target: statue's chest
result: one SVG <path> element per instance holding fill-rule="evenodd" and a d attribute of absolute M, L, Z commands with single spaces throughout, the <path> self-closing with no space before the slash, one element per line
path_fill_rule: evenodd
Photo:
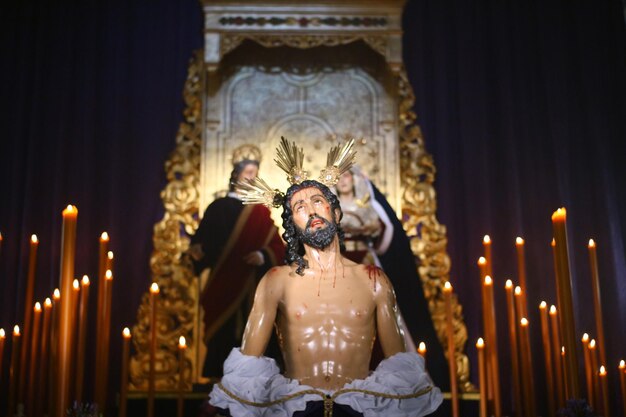
<path fill-rule="evenodd" d="M 288 286 L 284 294 L 284 298 L 281 304 L 281 311 L 286 319 L 292 323 L 305 323 L 316 322 L 323 326 L 332 326 L 338 323 L 357 322 L 365 322 L 372 318 L 375 308 L 371 290 L 364 284 L 348 279 L 338 278 L 334 285 L 326 279 L 304 279 L 297 283 Z"/>

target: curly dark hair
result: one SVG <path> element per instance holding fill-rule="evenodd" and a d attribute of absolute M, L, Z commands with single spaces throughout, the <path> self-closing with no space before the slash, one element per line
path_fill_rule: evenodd
<path fill-rule="evenodd" d="M 339 219 L 334 219 L 337 227 L 337 234 L 339 238 L 340 250 L 344 252 L 344 233 L 339 224 L 343 215 L 338 198 L 328 187 L 317 181 L 313 180 L 306 180 L 299 184 L 295 184 L 288 188 L 285 194 L 282 217 L 283 221 L 283 227 L 285 231 L 282 236 L 287 244 L 285 257 L 287 265 L 295 262 L 298 266 L 296 272 L 300 275 L 304 275 L 304 269 L 308 268 L 308 262 L 303 258 L 304 252 L 303 244 L 298 236 L 295 224 L 293 220 L 293 213 L 290 205 L 291 199 L 295 193 L 303 189 L 313 187 L 319 189 L 331 206 L 331 211 L 334 217 L 335 209 L 339 209 Z"/>

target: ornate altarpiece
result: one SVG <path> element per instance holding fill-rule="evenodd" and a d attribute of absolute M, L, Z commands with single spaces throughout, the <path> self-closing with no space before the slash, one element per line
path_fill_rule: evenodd
<path fill-rule="evenodd" d="M 185 252 L 203 209 L 226 189 L 231 168 L 230 157 L 233 149 L 244 143 L 255 143 L 262 149 L 265 161 L 261 166 L 261 176 L 286 189 L 286 180 L 271 161 L 281 134 L 305 148 L 307 171 L 316 172 L 325 164 L 325 154 L 330 145 L 348 137 L 357 138 L 358 163 L 387 197 L 401 218 L 419 264 L 418 269 L 433 322 L 441 343 L 446 346 L 445 323 L 442 289 L 450 268 L 445 227 L 436 220 L 435 168 L 412 110 L 414 96 L 402 63 L 401 18 L 404 0 L 331 2 L 322 0 L 295 4 L 276 0 L 269 4 L 258 1 L 204 1 L 205 25 L 205 49 L 191 60 L 184 92 L 186 108 L 176 139 L 176 147 L 165 164 L 168 183 L 161 193 L 166 215 L 154 227 L 154 250 L 151 260 L 153 279 L 161 287 L 157 334 L 156 390 L 163 391 L 177 390 L 179 375 L 177 345 L 179 336 L 184 335 L 188 341 L 183 376 L 186 385 L 205 381 L 200 376 L 204 351 L 201 333 L 201 313 L 198 303 L 202 282 L 194 274 Z M 138 312 L 138 320 L 133 329 L 135 353 L 131 360 L 130 390 L 143 391 L 147 389 L 149 354 L 149 296 L 146 291 Z M 463 353 L 467 337 L 461 306 L 453 300 L 457 370 L 461 388 L 470 391 L 468 358 Z"/>

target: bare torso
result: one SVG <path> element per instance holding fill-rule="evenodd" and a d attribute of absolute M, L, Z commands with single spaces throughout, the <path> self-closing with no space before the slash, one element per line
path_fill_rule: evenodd
<path fill-rule="evenodd" d="M 302 275 L 296 274 L 296 264 L 273 268 L 265 275 L 257 287 L 254 304 L 247 323 L 242 344 L 242 354 L 260 356 L 264 353 L 275 323 L 285 363 L 287 377 L 294 378 L 306 385 L 329 390 L 339 389 L 352 380 L 365 378 L 368 374 L 373 343 L 377 334 L 386 357 L 405 350 L 406 346 L 398 325 L 399 314 L 392 286 L 384 273 L 376 267 L 357 264 L 340 255 L 338 238 L 336 234 L 331 243 L 322 249 L 316 249 L 304 244 L 305 258 L 308 264 Z M 335 219 L 339 216 L 331 216 L 328 203 L 315 188 L 306 188 L 293 194 L 295 224 L 302 229 L 306 226 L 316 231 L 326 227 L 321 219 Z M 312 213 L 324 215 L 315 217 Z"/>
<path fill-rule="evenodd" d="M 336 389 L 356 378 L 365 378 L 368 374 L 370 358 L 375 335 L 375 320 L 376 304 L 374 300 L 378 271 L 372 271 L 371 278 L 364 267 L 344 259 L 343 264 L 335 270 L 322 273 L 308 269 L 303 276 L 296 275 L 289 267 L 284 267 L 280 274 L 285 273 L 283 298 L 279 304 L 277 319 L 277 331 L 286 368 L 286 376 L 296 379 L 305 384 L 326 389 Z"/>

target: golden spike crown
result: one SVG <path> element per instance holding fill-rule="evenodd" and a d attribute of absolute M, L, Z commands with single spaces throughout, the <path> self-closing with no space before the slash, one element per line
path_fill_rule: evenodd
<path fill-rule="evenodd" d="M 234 149 L 232 154 L 231 161 L 233 165 L 235 165 L 245 160 L 261 162 L 261 150 L 256 145 L 250 144 L 244 144 Z"/>
<path fill-rule="evenodd" d="M 236 187 L 237 192 L 241 197 L 243 204 L 262 204 L 269 208 L 274 207 L 278 208 L 282 206 L 284 195 L 280 190 L 271 188 L 264 180 L 258 177 L 252 179 L 240 181 L 237 182 Z"/>
<path fill-rule="evenodd" d="M 340 176 L 353 166 L 356 153 L 353 149 L 356 140 L 352 139 L 343 145 L 332 147 L 327 156 L 327 166 L 321 170 L 318 181 L 328 187 L 334 186 L 338 181 Z M 277 189 L 274 189 L 263 180 L 258 177 L 253 179 L 240 181 L 236 183 L 236 191 L 241 196 L 243 204 L 262 204 L 268 207 L 280 207 L 284 200 L 284 193 Z M 287 173 L 287 178 L 290 184 L 299 184 L 308 179 L 308 172 L 303 169 L 304 153 L 302 148 L 298 148 L 295 142 L 290 143 L 282 136 L 280 143 L 276 150 L 276 165 Z"/>
<path fill-rule="evenodd" d="M 308 172 L 303 170 L 304 153 L 302 148 L 298 148 L 294 141 L 290 144 L 285 138 L 281 136 L 281 140 L 277 149 L 276 159 L 274 159 L 278 167 L 288 174 L 287 179 L 291 185 L 298 184 L 308 179 Z"/>
<path fill-rule="evenodd" d="M 351 139 L 342 146 L 336 146 L 331 148 L 327 156 L 327 164 L 326 168 L 322 169 L 319 176 L 318 181 L 327 186 L 330 187 L 334 186 L 338 181 L 340 176 L 351 168 L 354 164 L 356 153 L 353 149 L 355 140 Z"/>

